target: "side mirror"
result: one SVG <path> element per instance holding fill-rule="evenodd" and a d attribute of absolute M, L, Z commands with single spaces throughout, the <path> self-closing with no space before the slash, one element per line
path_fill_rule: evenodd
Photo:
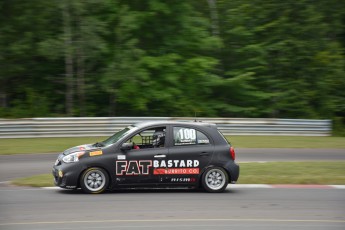
<path fill-rule="evenodd" d="M 123 151 L 127 151 L 132 149 L 133 147 L 133 143 L 123 143 L 120 149 Z"/>

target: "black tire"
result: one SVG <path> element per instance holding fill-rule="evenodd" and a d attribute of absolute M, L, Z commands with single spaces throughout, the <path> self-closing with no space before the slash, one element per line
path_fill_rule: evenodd
<path fill-rule="evenodd" d="M 81 175 L 80 183 L 82 190 L 86 193 L 94 194 L 98 194 L 103 192 L 107 189 L 109 182 L 109 177 L 107 173 L 104 169 L 95 167 L 94 168 L 90 168 L 83 172 L 82 177 Z"/>
<path fill-rule="evenodd" d="M 214 193 L 218 193 L 222 192 L 226 189 L 229 180 L 227 172 L 222 168 L 218 167 L 211 167 L 213 168 L 209 168 L 203 173 L 202 178 L 202 185 L 204 189 L 208 192 Z"/>

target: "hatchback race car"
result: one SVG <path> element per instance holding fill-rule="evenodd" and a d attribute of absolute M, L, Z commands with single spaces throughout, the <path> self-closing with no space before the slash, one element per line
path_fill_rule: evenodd
<path fill-rule="evenodd" d="M 209 192 L 223 192 L 229 183 L 236 183 L 239 176 L 239 167 L 235 162 L 235 152 L 233 147 L 218 130 L 215 124 L 199 122 L 177 122 L 164 121 L 160 122 L 145 122 L 132 125 L 116 133 L 104 141 L 93 144 L 80 145 L 66 150 L 58 156 L 52 171 L 54 178 L 55 185 L 63 188 L 72 189 L 80 188 L 87 193 L 101 193 L 108 189 L 137 188 L 161 188 L 178 187 L 197 188 L 202 187 Z"/>

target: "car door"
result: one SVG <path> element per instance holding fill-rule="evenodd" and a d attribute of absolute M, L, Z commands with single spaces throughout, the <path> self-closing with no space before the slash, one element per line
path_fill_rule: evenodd
<path fill-rule="evenodd" d="M 130 146 L 130 149 L 124 150 L 119 154 L 117 155 L 116 164 L 116 184 L 121 186 L 122 185 L 126 186 L 137 185 L 146 185 L 155 184 L 159 183 L 160 179 L 160 175 L 154 173 L 154 161 L 158 159 L 162 159 L 166 158 L 168 154 L 168 150 L 165 146 L 165 143 L 156 143 L 154 137 L 158 131 L 165 138 L 166 126 L 160 126 L 158 127 L 152 127 L 141 130 L 136 133 L 124 141 L 124 145 Z"/>
<path fill-rule="evenodd" d="M 170 184 L 191 184 L 196 183 L 198 179 L 204 168 L 208 166 L 212 158 L 214 150 L 214 146 L 210 137 L 209 137 L 203 132 L 199 130 L 194 127 L 186 126 L 172 126 L 172 142 L 170 147 L 165 171 L 162 170 L 162 182 Z"/>

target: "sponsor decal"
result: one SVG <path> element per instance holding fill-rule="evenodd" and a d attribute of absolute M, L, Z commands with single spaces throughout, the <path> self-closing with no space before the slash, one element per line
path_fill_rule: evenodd
<path fill-rule="evenodd" d="M 159 169 L 154 169 L 153 175 L 178 175 L 195 174 L 199 174 L 199 168 L 167 168 L 169 169 L 163 168 L 157 168 Z"/>
<path fill-rule="evenodd" d="M 117 158 L 119 160 L 125 160 L 126 159 L 126 155 L 118 155 Z"/>
<path fill-rule="evenodd" d="M 90 156 L 95 156 L 102 155 L 103 154 L 102 150 L 98 150 L 100 151 L 94 151 L 89 153 Z"/>
<path fill-rule="evenodd" d="M 156 168 L 170 168 L 174 167 L 178 168 L 193 167 L 195 167 L 194 168 L 199 166 L 199 161 L 197 160 L 167 160 L 169 161 L 164 160 L 158 161 L 160 160 L 154 160 L 153 163 L 153 167 Z"/>
<path fill-rule="evenodd" d="M 202 140 L 198 140 L 198 144 L 209 144 L 209 140 L 207 139 L 200 139 Z"/>
<path fill-rule="evenodd" d="M 143 160 L 139 161 L 116 161 L 116 175 L 149 175 L 149 170 L 152 165 L 152 161 L 150 160 Z"/>
<path fill-rule="evenodd" d="M 194 178 L 171 178 L 171 180 L 169 181 L 174 182 L 192 182 L 190 183 L 196 182 L 196 179 Z"/>
<path fill-rule="evenodd" d="M 163 160 L 141 160 L 137 161 L 133 160 L 133 161 L 120 160 L 116 162 L 116 175 L 149 175 L 151 166 L 153 169 L 153 175 L 174 175 L 199 174 L 200 170 L 198 167 L 200 162 L 197 160 L 167 160 L 169 161 Z"/>
<path fill-rule="evenodd" d="M 80 151 L 89 150 L 90 150 L 90 149 L 89 145 L 79 145 L 81 146 L 76 146 L 78 147 Z"/>
<path fill-rule="evenodd" d="M 66 188 L 71 189 L 73 189 L 77 187 L 78 186 L 66 186 Z"/>

